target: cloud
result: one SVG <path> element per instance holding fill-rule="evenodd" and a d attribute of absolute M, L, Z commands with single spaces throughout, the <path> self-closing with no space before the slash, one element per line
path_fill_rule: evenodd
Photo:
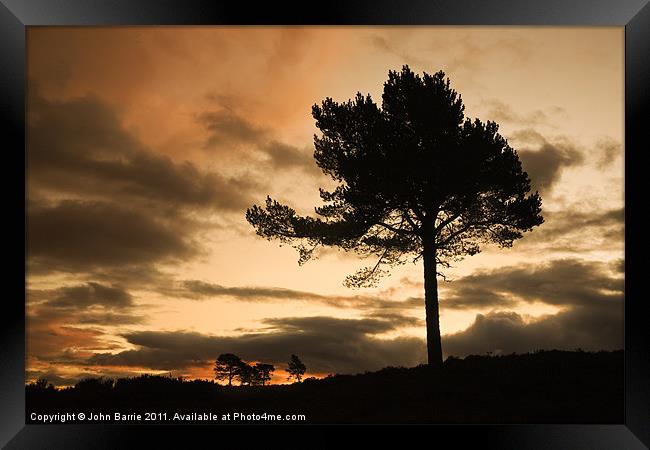
<path fill-rule="evenodd" d="M 276 287 L 252 286 L 240 286 L 228 287 L 213 283 L 197 280 L 185 280 L 176 287 L 159 291 L 166 295 L 199 300 L 211 299 L 225 297 L 239 301 L 254 302 L 285 301 L 290 300 L 321 303 L 333 307 L 380 311 L 397 310 L 405 310 L 422 307 L 424 303 L 422 298 L 411 297 L 401 300 L 389 299 L 381 293 L 377 295 L 359 295 L 353 296 L 331 295 L 324 295 L 312 292 Z"/>
<path fill-rule="evenodd" d="M 70 324 L 78 325 L 77 319 L 80 314 L 76 311 L 65 311 L 53 308 L 40 308 L 27 314 L 27 343 L 26 348 L 28 357 L 40 362 L 46 362 L 52 364 L 68 364 L 72 362 L 78 363 L 91 355 L 96 351 L 109 351 L 115 347 L 101 329 L 87 327 L 71 326 Z"/>
<path fill-rule="evenodd" d="M 565 109 L 561 107 L 551 107 L 544 110 L 539 109 L 531 111 L 527 113 L 520 113 L 515 111 L 512 107 L 497 99 L 490 99 L 483 102 L 484 106 L 487 110 L 484 118 L 499 123 L 505 122 L 513 124 L 526 125 L 538 125 L 554 127 L 554 122 L 555 118 L 565 118 L 567 114 Z"/>
<path fill-rule="evenodd" d="M 132 266 L 174 260 L 182 260 L 197 255 L 199 251 L 185 238 L 189 231 L 186 224 L 173 221 L 167 223 L 143 211 L 105 202 L 71 201 L 67 200 L 51 206 L 40 205 L 28 208 L 27 221 L 27 241 L 28 263 L 30 270 L 65 271 L 77 271 L 88 272 L 98 268 Z"/>
<path fill-rule="evenodd" d="M 267 156 L 268 160 L 275 169 L 289 169 L 296 168 L 313 175 L 319 175 L 323 173 L 317 165 L 313 156 L 313 152 L 303 151 L 296 147 L 277 141 L 273 140 L 264 145 L 263 149 Z"/>
<path fill-rule="evenodd" d="M 269 169 L 280 170 L 297 170 L 309 175 L 315 176 L 322 173 L 316 164 L 309 146 L 302 149 L 278 140 L 274 137 L 274 132 L 270 129 L 256 125 L 235 113 L 232 108 L 228 107 L 217 111 L 206 111 L 198 115 L 198 120 L 205 128 L 208 133 L 208 137 L 204 144 L 204 148 L 219 151 L 229 151 L 242 145 L 248 145 L 250 152 L 239 154 L 239 158 L 247 158 L 262 168 L 267 165 Z M 212 95 L 211 99 L 217 101 L 222 97 Z M 231 98 L 222 100 L 231 103 Z"/>
<path fill-rule="evenodd" d="M 567 210 L 563 211 L 546 213 L 547 221 L 550 225 L 544 228 L 544 237 L 548 240 L 575 232 L 584 233 L 590 228 L 589 232 L 593 233 L 598 231 L 608 233 L 614 230 L 621 232 L 621 243 L 622 241 L 622 235 L 625 218 L 625 212 L 624 208 L 617 208 L 608 210 L 592 212 L 584 212 Z"/>
<path fill-rule="evenodd" d="M 253 180 L 246 178 L 229 178 L 214 172 L 202 172 L 189 162 L 176 163 L 164 155 L 156 155 L 123 127 L 117 112 L 95 97 L 89 96 L 63 101 L 48 101 L 36 93 L 30 99 L 28 127 L 27 178 L 31 187 L 48 192 L 64 192 L 75 196 L 98 197 L 106 201 L 137 202 L 140 207 L 150 207 L 154 201 L 157 207 L 168 211 L 180 208 L 201 208 L 237 211 L 245 209 L 251 201 L 251 194 L 258 186 Z"/>
<path fill-rule="evenodd" d="M 393 55 L 403 64 L 426 66 L 427 64 L 425 59 L 416 56 L 404 50 L 398 45 L 396 45 L 383 36 L 377 34 L 370 36 L 369 43 L 375 48 L 383 52 Z"/>
<path fill-rule="evenodd" d="M 610 263 L 572 259 L 560 259 L 541 264 L 527 264 L 477 272 L 444 285 L 444 290 L 440 295 L 441 307 L 458 309 L 512 306 L 521 302 L 539 302 L 559 306 L 582 306 L 590 308 L 598 308 L 602 305 L 621 304 L 623 299 L 624 279 L 616 272 L 612 273 L 612 267 Z"/>
<path fill-rule="evenodd" d="M 134 298 L 129 292 L 120 287 L 103 285 L 97 282 L 86 282 L 88 283 L 45 290 L 29 290 L 27 294 L 29 304 L 33 311 L 31 315 L 38 318 L 42 323 L 50 323 L 65 322 L 79 324 L 93 324 L 106 326 L 128 324 L 135 324 L 144 322 L 144 316 L 133 313 L 137 308 Z"/>
<path fill-rule="evenodd" d="M 83 285 L 64 287 L 54 290 L 55 295 L 45 303 L 48 306 L 59 308 L 85 308 L 91 306 L 100 306 L 111 309 L 118 308 L 127 308 L 133 306 L 133 297 L 126 291 L 120 288 L 109 286 L 105 286 L 95 282 L 89 282 Z"/>
<path fill-rule="evenodd" d="M 224 109 L 216 111 L 205 111 L 198 115 L 198 120 L 205 128 L 209 134 L 204 146 L 207 149 L 222 147 L 226 145 L 241 144 L 255 144 L 267 138 L 270 132 L 267 128 L 255 125 L 239 116 L 230 109 Z"/>
<path fill-rule="evenodd" d="M 88 325 L 112 326 L 125 325 L 134 325 L 146 322 L 145 316 L 141 315 L 120 313 L 104 312 L 86 312 L 78 316 L 76 320 L 79 324 Z"/>
<path fill-rule="evenodd" d="M 535 248 L 540 251 L 555 251 L 579 253 L 595 249 L 621 251 L 624 240 L 625 217 L 624 208 L 618 208 L 586 212 L 580 211 L 575 208 L 568 208 L 562 211 L 544 213 L 545 223 L 536 231 L 527 235 L 516 244 L 520 249 Z"/>
<path fill-rule="evenodd" d="M 508 136 L 509 140 L 514 141 L 524 168 L 529 173 L 534 189 L 544 192 L 548 192 L 558 180 L 564 169 L 589 164 L 602 171 L 618 160 L 622 160 L 623 150 L 620 142 L 608 137 L 599 139 L 591 148 L 585 149 L 566 136 L 556 136 L 550 139 L 535 129 L 529 127 L 512 132 Z"/>
<path fill-rule="evenodd" d="M 471 354 L 484 354 L 488 352 L 505 354 L 530 352 L 539 349 L 556 349 L 573 350 L 579 348 L 592 351 L 621 349 L 624 343 L 623 330 L 623 302 L 612 302 L 608 304 L 593 306 L 578 306 L 557 314 L 544 316 L 532 321 L 526 321 L 524 317 L 514 312 L 496 311 L 484 315 L 478 314 L 472 325 L 463 331 L 443 337 L 443 350 L 446 355 L 464 356 Z"/>
<path fill-rule="evenodd" d="M 529 148 L 523 148 L 518 151 L 524 170 L 528 173 L 531 180 L 532 191 L 536 190 L 542 193 L 549 192 L 558 180 L 564 169 L 582 164 L 584 160 L 582 153 L 571 145 L 558 143 L 554 144 L 546 142 L 534 150 Z"/>
<path fill-rule="evenodd" d="M 60 287 L 55 289 L 33 290 L 27 291 L 27 351 L 30 369 L 41 368 L 45 365 L 46 371 L 56 371 L 56 365 L 66 367 L 83 365 L 83 361 L 98 351 L 109 351 L 124 347 L 106 331 L 106 327 L 142 324 L 146 322 L 131 294 L 120 287 L 104 285 L 96 282 L 89 282 L 84 284 Z M 45 377 L 54 382 L 49 375 Z"/>
<path fill-rule="evenodd" d="M 467 83 L 471 83 L 477 88 L 489 89 L 480 75 L 490 71 L 489 67 L 495 61 L 499 61 L 500 66 L 505 66 L 521 68 L 525 67 L 531 59 L 531 50 L 534 46 L 533 42 L 526 37 L 519 35 L 508 36 L 503 32 L 495 31 L 484 33 L 477 39 L 476 33 L 455 30 L 449 34 L 444 33 L 434 38 L 428 48 L 432 54 L 437 64 L 443 67 L 447 73 L 456 75 L 456 79 L 463 78 Z"/>
<path fill-rule="evenodd" d="M 601 154 L 596 163 L 598 168 L 602 170 L 609 166 L 619 158 L 623 161 L 623 150 L 622 145 L 620 142 L 610 138 L 606 138 L 599 140 L 596 144 L 596 151 Z"/>
<path fill-rule="evenodd" d="M 194 332 L 161 332 L 147 331 L 124 334 L 128 342 L 139 347 L 135 350 L 129 350 L 114 354 L 97 354 L 87 359 L 87 364 L 105 366 L 136 366 L 167 370 L 171 370 L 201 365 L 210 365 L 220 353 L 232 352 L 247 360 L 270 362 L 278 366 L 284 366 L 291 353 L 298 354 L 307 366 L 309 372 L 351 373 L 367 370 L 374 370 L 390 365 L 414 366 L 426 360 L 425 344 L 420 338 L 402 337 L 391 339 L 378 339 L 375 335 L 396 329 L 400 326 L 412 323 L 412 319 L 405 318 L 397 322 L 373 318 L 355 319 L 342 319 L 330 317 L 288 318 L 268 319 L 263 322 L 268 327 L 261 332 L 249 333 L 235 337 L 206 335 Z"/>
<path fill-rule="evenodd" d="M 532 189 L 545 193 L 550 192 L 566 168 L 579 166 L 585 164 L 585 152 L 569 138 L 562 136 L 556 136 L 550 140 L 536 129 L 528 127 L 513 132 L 506 136 L 509 140 L 514 142 L 524 169 L 528 173 L 531 180 Z"/>

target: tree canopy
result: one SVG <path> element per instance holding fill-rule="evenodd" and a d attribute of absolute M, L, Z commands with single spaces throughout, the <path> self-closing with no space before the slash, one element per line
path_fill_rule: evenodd
<path fill-rule="evenodd" d="M 391 71 L 385 84 L 381 109 L 370 97 L 358 93 L 354 100 L 338 103 L 329 98 L 312 108 L 312 114 L 322 135 L 316 136 L 314 157 L 321 170 L 340 183 L 333 191 L 319 190 L 323 205 L 315 208 L 316 217 L 301 217 L 291 208 L 268 197 L 264 208 L 256 205 L 247 211 L 247 218 L 260 236 L 295 244 L 300 253 L 300 263 L 307 261 L 319 245 L 334 246 L 366 256 L 375 255 L 379 258 L 374 266 L 363 269 L 346 280 L 349 286 L 364 286 L 374 283 L 382 272 L 381 266 L 403 263 L 408 255 L 421 256 L 424 239 L 430 238 L 435 242 L 437 263 L 444 265 L 453 260 L 480 252 L 480 244 L 491 242 L 507 248 L 526 231 L 543 222 L 539 194 L 526 195 L 530 189 L 530 179 L 522 169 L 517 153 L 498 132 L 496 122 L 465 119 L 462 100 L 442 71 L 421 77 L 405 66 L 401 72 Z"/>

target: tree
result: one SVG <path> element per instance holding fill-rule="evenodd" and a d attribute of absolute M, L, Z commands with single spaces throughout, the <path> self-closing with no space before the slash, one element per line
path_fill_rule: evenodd
<path fill-rule="evenodd" d="M 257 363 L 255 367 L 257 370 L 258 377 L 260 384 L 264 386 L 268 382 L 271 380 L 272 374 L 275 370 L 274 366 L 270 364 Z"/>
<path fill-rule="evenodd" d="M 289 375 L 288 379 L 295 378 L 299 382 L 301 381 L 302 377 L 306 371 L 306 366 L 302 362 L 296 354 L 292 354 L 289 362 L 287 371 Z"/>
<path fill-rule="evenodd" d="M 299 265 L 309 260 L 319 246 L 336 246 L 345 251 L 354 251 L 362 256 L 376 256 L 376 263 L 346 278 L 346 284 L 351 287 L 372 286 L 389 266 L 423 260 L 428 358 L 429 365 L 440 367 L 442 363 L 437 276 L 454 261 L 479 252 L 481 244 L 493 243 L 501 247 L 510 247 L 523 233 L 542 223 L 541 199 L 538 193 L 530 194 L 530 180 L 522 168 L 517 153 L 499 133 L 496 122 L 465 119 L 462 100 L 442 71 L 420 77 L 404 65 L 401 72 L 390 71 L 384 85 L 381 109 L 369 97 L 358 93 L 354 100 L 338 103 L 329 98 L 311 109 L 321 136 L 314 136 L 315 148 L 314 157 L 321 170 L 339 183 L 332 191 L 319 189 L 323 205 L 315 208 L 316 217 L 298 215 L 295 210 L 268 197 L 264 207 L 255 205 L 247 210 L 246 218 L 260 236 L 292 244 L 299 252 Z"/>
<path fill-rule="evenodd" d="M 260 379 L 260 375 L 257 368 L 246 363 L 243 362 L 238 375 L 241 385 L 257 385 L 261 383 Z"/>
<path fill-rule="evenodd" d="M 215 370 L 215 377 L 218 381 L 228 380 L 228 386 L 232 386 L 232 380 L 241 375 L 242 368 L 245 364 L 239 357 L 231 353 L 226 353 L 220 355 L 215 362 L 214 372 Z"/>
<path fill-rule="evenodd" d="M 39 378 L 34 382 L 27 384 L 26 389 L 29 391 L 54 391 L 55 389 L 54 385 L 43 378 Z"/>

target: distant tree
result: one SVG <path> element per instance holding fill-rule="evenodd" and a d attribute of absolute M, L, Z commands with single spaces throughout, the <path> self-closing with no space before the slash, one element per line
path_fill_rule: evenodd
<path fill-rule="evenodd" d="M 306 366 L 302 362 L 296 354 L 292 354 L 289 362 L 287 371 L 289 375 L 288 379 L 295 378 L 299 383 L 306 371 Z"/>
<path fill-rule="evenodd" d="M 75 385 L 75 390 L 79 392 L 92 393 L 104 393 L 109 392 L 113 388 L 115 384 L 115 380 L 110 378 L 96 377 L 89 377 L 79 380 Z"/>
<path fill-rule="evenodd" d="M 255 205 L 247 210 L 246 218 L 260 236 L 292 244 L 299 252 L 299 264 L 307 262 L 319 246 L 337 246 L 343 250 L 377 258 L 375 264 L 347 277 L 346 284 L 351 287 L 373 285 L 386 271 L 382 267 L 423 260 L 428 363 L 436 367 L 443 366 L 439 319 L 438 283 L 439 267 L 448 268 L 451 262 L 479 253 L 481 244 L 493 243 L 501 247 L 509 247 L 525 232 L 542 223 L 541 199 L 538 193 L 530 194 L 530 180 L 523 170 L 517 153 L 499 133 L 496 122 L 465 119 L 463 102 L 442 71 L 420 77 L 404 65 L 401 72 L 390 71 L 384 85 L 381 108 L 369 97 L 358 93 L 354 100 L 339 104 L 328 98 L 312 108 L 312 114 L 322 135 L 316 136 L 314 157 L 318 166 L 339 184 L 333 191 L 319 190 L 324 205 L 314 208 L 318 217 L 298 215 L 295 210 L 268 197 L 264 207 Z"/>
<path fill-rule="evenodd" d="M 221 381 L 228 380 L 228 386 L 232 386 L 232 381 L 241 375 L 242 368 L 245 364 L 238 356 L 231 353 L 226 353 L 220 355 L 215 362 L 214 370 L 216 379 Z"/>
<path fill-rule="evenodd" d="M 275 370 L 274 366 L 270 364 L 256 363 L 255 368 L 257 369 L 259 382 L 264 385 L 271 380 L 272 374 Z"/>
<path fill-rule="evenodd" d="M 246 363 L 243 362 L 238 375 L 241 385 L 256 385 L 260 384 L 260 376 L 257 368 Z"/>
<path fill-rule="evenodd" d="M 26 390 L 37 391 L 51 391 L 55 390 L 55 388 L 53 384 L 48 382 L 46 378 L 42 378 L 38 379 L 34 382 L 28 384 L 26 388 L 28 389 Z"/>

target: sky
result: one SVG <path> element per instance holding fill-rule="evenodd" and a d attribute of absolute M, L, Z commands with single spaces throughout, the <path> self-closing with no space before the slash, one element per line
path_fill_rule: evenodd
<path fill-rule="evenodd" d="M 623 349 L 624 264 L 623 27 L 415 27 L 28 27 L 27 174 L 27 382 L 43 377 L 61 387 L 88 376 L 120 377 L 152 372 L 195 378 L 213 378 L 213 362 L 220 353 L 236 353 L 246 361 L 271 363 L 277 367 L 273 383 L 287 382 L 284 370 L 293 352 L 307 365 L 307 376 L 363 372 L 389 366 L 413 366 L 426 362 L 422 262 L 397 267 L 374 288 L 349 289 L 342 284 L 346 276 L 374 262 L 332 249 L 323 249 L 316 260 L 299 267 L 296 250 L 261 238 L 245 220 L 245 209 L 265 201 L 267 194 L 308 216 L 319 203 L 318 187 L 333 188 L 333 181 L 320 171 L 313 160 L 315 126 L 310 107 L 329 97 L 341 103 L 361 92 L 379 102 L 388 73 L 407 64 L 417 73 L 444 71 L 463 98 L 466 117 L 496 121 L 541 195 L 544 223 L 506 249 L 484 246 L 481 253 L 453 264 L 439 284 L 443 355 L 520 353 L 550 348 L 596 350 Z"/>

